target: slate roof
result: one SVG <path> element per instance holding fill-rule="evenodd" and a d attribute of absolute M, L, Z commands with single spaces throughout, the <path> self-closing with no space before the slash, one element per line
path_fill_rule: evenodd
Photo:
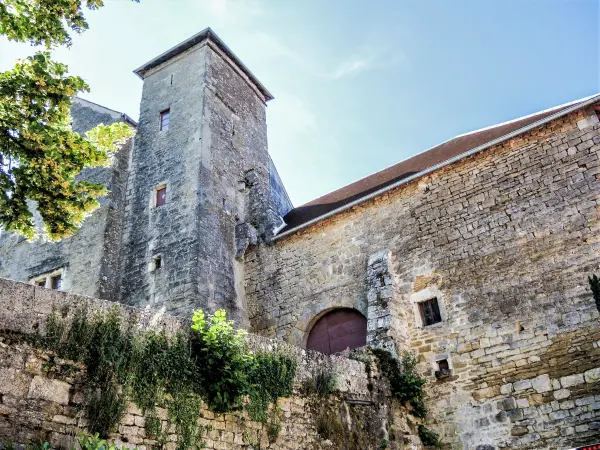
<path fill-rule="evenodd" d="M 278 232 L 279 236 L 303 227 L 323 216 L 371 194 L 401 181 L 476 148 L 506 136 L 523 129 L 522 132 L 527 131 L 527 127 L 537 122 L 545 123 L 544 119 L 551 120 L 554 115 L 580 108 L 590 103 L 591 99 L 600 100 L 600 95 L 582 99 L 514 120 L 461 135 L 405 160 L 350 184 L 293 209 L 283 219 L 287 225 Z"/>

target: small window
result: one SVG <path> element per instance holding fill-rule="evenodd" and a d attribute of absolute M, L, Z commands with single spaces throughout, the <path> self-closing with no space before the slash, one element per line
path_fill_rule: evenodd
<path fill-rule="evenodd" d="M 157 255 L 153 258 L 154 260 L 154 270 L 157 270 L 161 268 L 162 266 L 162 259 L 161 255 Z"/>
<path fill-rule="evenodd" d="M 62 283 L 62 275 L 60 274 L 58 274 L 51 277 L 51 288 L 56 290 L 60 290 Z"/>
<path fill-rule="evenodd" d="M 437 298 L 432 298 L 432 299 L 419 303 L 419 308 L 422 320 L 423 325 L 426 326 L 441 322 L 441 316 Z"/>
<path fill-rule="evenodd" d="M 34 281 L 34 284 L 37 286 L 41 287 L 45 287 L 46 281 L 46 279 L 45 278 L 38 280 Z"/>
<path fill-rule="evenodd" d="M 438 370 L 435 371 L 435 374 L 436 378 L 441 379 L 449 377 L 451 374 L 449 363 L 447 359 L 445 359 L 437 361 Z"/>
<path fill-rule="evenodd" d="M 156 207 L 164 205 L 166 202 L 167 189 L 166 185 L 156 189 L 156 194 L 155 203 Z"/>
<path fill-rule="evenodd" d="M 160 112 L 160 131 L 164 131 L 168 130 L 169 126 L 170 116 L 170 109 L 163 110 L 165 111 Z"/>

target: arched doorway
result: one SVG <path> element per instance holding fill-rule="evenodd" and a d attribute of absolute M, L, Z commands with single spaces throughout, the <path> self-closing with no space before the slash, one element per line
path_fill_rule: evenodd
<path fill-rule="evenodd" d="M 347 308 L 339 308 L 331 311 L 319 318 L 309 333 L 307 344 L 307 349 L 315 350 L 327 354 L 340 352 L 348 348 L 352 349 L 364 346 L 366 345 L 367 323 L 367 319 L 359 312 L 353 309 Z"/>

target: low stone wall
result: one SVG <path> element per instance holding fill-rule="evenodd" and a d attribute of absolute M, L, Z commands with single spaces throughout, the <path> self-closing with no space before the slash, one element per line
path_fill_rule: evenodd
<path fill-rule="evenodd" d="M 267 448 L 290 449 L 361 448 L 378 448 L 384 440 L 396 440 L 412 448 L 420 448 L 413 428 L 408 426 L 403 408 L 392 405 L 387 397 L 385 384 L 374 370 L 359 361 L 338 356 L 329 356 L 307 351 L 261 337 L 249 335 L 249 343 L 255 349 L 274 350 L 278 348 L 296 356 L 298 365 L 293 396 L 279 401 L 281 429 L 276 440 L 271 443 L 266 425 L 251 421 L 243 413 L 218 415 L 204 409 L 197 424 L 207 427 L 204 448 L 227 449 Z M 78 431 L 86 428 L 86 420 L 82 408 L 85 366 L 56 358 L 51 352 L 31 347 L 23 336 L 43 331 L 45 319 L 53 308 L 67 318 L 78 308 L 85 306 L 90 313 L 114 308 L 115 303 L 54 291 L 8 280 L 0 279 L 0 367 L 0 440 L 21 443 L 43 440 L 69 449 Z M 147 447 L 154 445 L 154 441 L 146 437 L 144 415 L 131 403 L 112 439 L 130 446 Z M 171 333 L 189 325 L 187 320 L 118 305 L 124 318 L 138 324 L 141 329 L 164 330 Z M 336 376 L 339 394 L 318 398 L 304 396 L 300 387 L 323 368 Z M 327 440 L 318 430 L 324 412 L 341 428 Z M 177 448 L 175 433 L 168 436 L 167 449 Z M 158 407 L 158 417 L 166 421 L 167 411 Z M 388 448 L 401 448 L 395 442 Z"/>

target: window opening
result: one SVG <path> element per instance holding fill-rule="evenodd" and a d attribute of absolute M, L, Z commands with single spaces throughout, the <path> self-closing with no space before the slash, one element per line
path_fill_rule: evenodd
<path fill-rule="evenodd" d="M 426 326 L 441 322 L 441 316 L 437 298 L 432 298 L 432 299 L 419 303 L 419 309 L 421 314 L 423 325 Z"/>
<path fill-rule="evenodd" d="M 156 199 L 155 203 L 156 207 L 164 205 L 166 202 L 166 186 L 164 186 L 157 189 L 156 190 Z"/>
<path fill-rule="evenodd" d="M 164 131 L 168 130 L 169 126 L 170 118 L 170 109 L 163 110 L 165 111 L 160 112 L 160 131 Z"/>
<path fill-rule="evenodd" d="M 61 288 L 62 282 L 62 275 L 60 274 L 56 275 L 51 277 L 51 289 L 59 290 Z"/>
<path fill-rule="evenodd" d="M 449 377 L 451 373 L 450 367 L 447 359 L 442 359 L 444 360 L 437 361 L 438 368 L 439 369 L 435 371 L 435 374 L 436 378 L 441 379 Z"/>
<path fill-rule="evenodd" d="M 157 270 L 161 268 L 162 266 L 162 259 L 161 255 L 158 255 L 154 257 L 154 269 Z"/>

